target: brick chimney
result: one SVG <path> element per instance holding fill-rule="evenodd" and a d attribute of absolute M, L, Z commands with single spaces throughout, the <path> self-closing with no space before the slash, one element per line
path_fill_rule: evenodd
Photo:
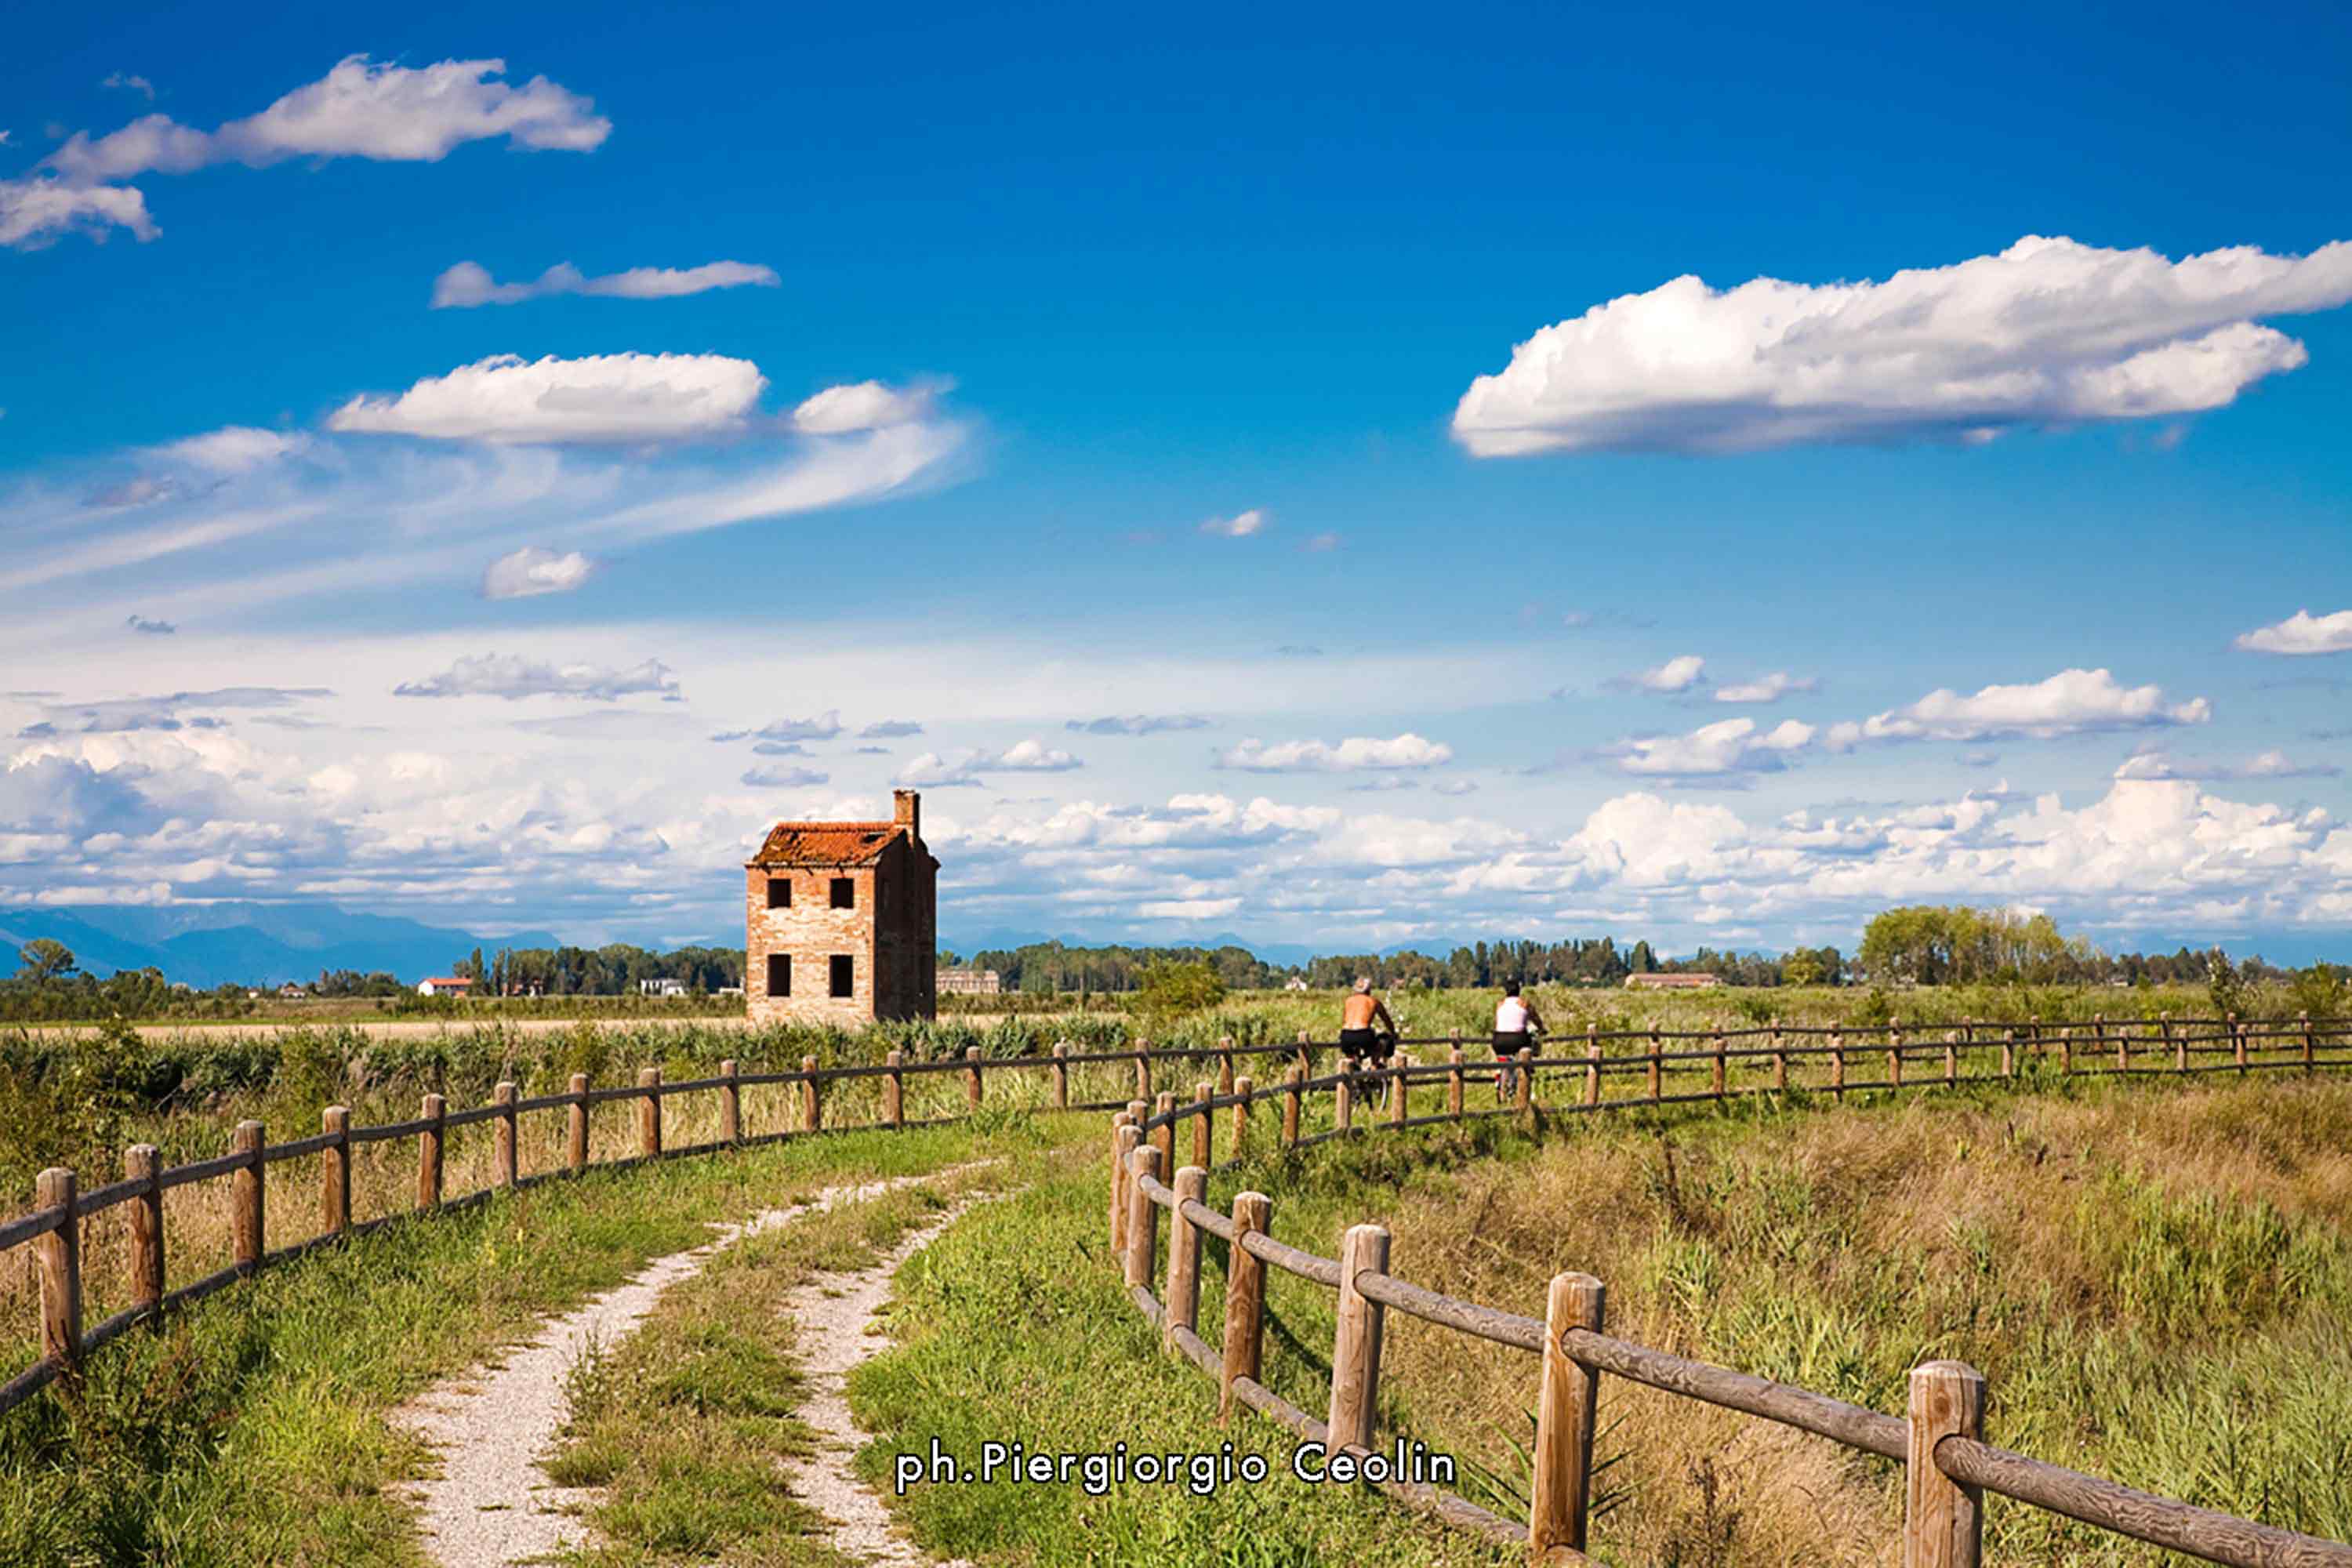
<path fill-rule="evenodd" d="M 919 794 L 916 790 L 898 789 L 893 791 L 895 824 L 907 829 L 911 838 L 920 842 Z"/>

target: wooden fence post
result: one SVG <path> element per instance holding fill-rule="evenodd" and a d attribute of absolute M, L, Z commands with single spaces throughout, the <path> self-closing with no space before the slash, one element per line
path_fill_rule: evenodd
<path fill-rule="evenodd" d="M 1282 1141 L 1286 1148 L 1298 1142 L 1303 1095 L 1302 1086 L 1306 1077 L 1306 1069 L 1294 1064 L 1286 1070 L 1286 1091 L 1283 1114 Z"/>
<path fill-rule="evenodd" d="M 1892 1087 L 1898 1089 L 1903 1086 L 1903 1055 L 1902 1034 L 1898 1024 L 1890 1018 L 1888 1028 L 1889 1047 L 1887 1052 L 1889 1080 Z"/>
<path fill-rule="evenodd" d="M 1154 1277 L 1157 1234 L 1156 1205 L 1151 1200 L 1145 1185 L 1146 1179 L 1157 1180 L 1162 1171 L 1160 1151 L 1154 1144 L 1139 1144 L 1129 1154 L 1129 1207 L 1125 1269 L 1127 1284 L 1149 1289 Z"/>
<path fill-rule="evenodd" d="M 1948 1031 L 1944 1052 L 1945 1079 L 1948 1087 L 1956 1086 L 1958 1080 L 1958 1047 L 1959 1035 L 1958 1031 Z"/>
<path fill-rule="evenodd" d="M 2248 1044 L 2246 1033 L 2236 1013 L 2232 1012 L 2227 1015 L 2227 1022 L 2232 1043 L 2234 1063 L 2242 1076 L 2248 1067 Z"/>
<path fill-rule="evenodd" d="M 1534 1094 L 1534 1053 L 1532 1048 L 1524 1048 L 1517 1054 L 1517 1078 L 1516 1091 L 1515 1110 L 1522 1117 L 1532 1110 Z"/>
<path fill-rule="evenodd" d="M 2303 1065 L 2306 1073 L 2315 1072 L 2315 1039 L 2314 1027 L 2308 1011 L 2298 1013 L 2301 1036 Z"/>
<path fill-rule="evenodd" d="M 640 1153 L 646 1158 L 657 1157 L 662 1152 L 662 1105 L 659 1091 L 662 1076 L 659 1067 L 647 1067 L 640 1069 L 637 1081 L 643 1093 L 639 1105 Z"/>
<path fill-rule="evenodd" d="M 903 1127 L 904 1051 L 894 1048 L 886 1054 L 886 1061 L 888 1070 L 884 1079 L 884 1102 L 885 1121 L 894 1129 Z M 1067 1080 L 1064 1079 L 1065 1105 Z"/>
<path fill-rule="evenodd" d="M 589 1074 L 576 1073 L 570 1076 L 568 1089 L 570 1102 L 567 1108 L 568 1164 L 572 1174 L 576 1176 L 585 1172 L 589 1159 L 590 1110 L 587 1099 L 590 1086 Z"/>
<path fill-rule="evenodd" d="M 802 1061 L 803 1087 L 802 1131 L 813 1133 L 821 1130 L 823 1114 L 816 1075 L 817 1060 L 814 1056 L 804 1056 Z"/>
<path fill-rule="evenodd" d="M 740 1093 L 738 1061 L 728 1058 L 719 1063 L 720 1089 L 720 1121 L 719 1136 L 722 1142 L 731 1145 L 741 1141 Z"/>
<path fill-rule="evenodd" d="M 2026 1041 L 2029 1051 L 2038 1062 L 2044 1054 L 2039 1015 L 2029 1015 L 2026 1025 Z"/>
<path fill-rule="evenodd" d="M 1457 1042 L 1449 1047 L 1449 1063 L 1452 1069 L 1447 1081 L 1447 1115 L 1457 1121 L 1463 1117 L 1465 1110 L 1465 1074 L 1464 1050 Z"/>
<path fill-rule="evenodd" d="M 1187 1201 L 1204 1203 L 1209 1174 L 1202 1167 L 1188 1165 L 1177 1171 L 1171 1185 L 1178 1201 L 1171 1212 L 1169 1252 L 1166 1282 L 1166 1321 L 1171 1351 L 1175 1329 L 1198 1330 L 1200 1228 L 1184 1216 L 1182 1205 Z"/>
<path fill-rule="evenodd" d="M 1785 1092 L 1788 1087 L 1788 1058 L 1780 1019 L 1776 1016 L 1771 1022 L 1770 1044 L 1773 1056 L 1773 1087 L 1776 1092 Z"/>
<path fill-rule="evenodd" d="M 1235 1091 L 1236 1075 L 1234 1053 L 1234 1039 L 1229 1035 L 1221 1037 L 1219 1042 L 1220 1064 L 1218 1078 L 1218 1091 L 1220 1095 L 1230 1095 Z"/>
<path fill-rule="evenodd" d="M 2185 1073 L 2188 1069 L 2188 1038 L 2185 1035 L 2178 1040 L 2173 1040 L 2175 1069 Z M 2158 1021 L 2159 1041 L 2171 1040 L 2168 1017 L 2160 1017 Z"/>
<path fill-rule="evenodd" d="M 1235 1079 L 1233 1093 L 1240 1097 L 1234 1106 L 1231 1134 L 1230 1157 L 1238 1161 L 1244 1153 L 1250 1108 L 1249 1097 L 1254 1093 L 1254 1079 L 1248 1075 L 1243 1075 Z"/>
<path fill-rule="evenodd" d="M 1713 1036 L 1713 1054 L 1711 1085 L 1714 1097 L 1719 1100 L 1727 1096 L 1727 1068 L 1725 1035 L 1718 1029 Z"/>
<path fill-rule="evenodd" d="M 1355 1282 L 1362 1272 L 1387 1272 L 1391 1236 L 1383 1226 L 1366 1223 L 1350 1227 L 1343 1236 L 1340 1252 L 1339 1294 L 1333 1352 L 1328 1437 L 1334 1451 L 1350 1446 L 1370 1449 L 1373 1441 L 1384 1312 L 1382 1306 L 1361 1294 Z"/>
<path fill-rule="evenodd" d="M 1051 1050 L 1055 1060 L 1053 1069 L 1053 1087 L 1054 1107 L 1057 1111 L 1068 1110 L 1069 1101 L 1067 1057 L 1069 1053 L 1068 1042 L 1056 1042 Z"/>
<path fill-rule="evenodd" d="M 1408 1112 L 1409 1080 L 1404 1072 L 1415 1064 L 1412 1052 L 1400 1052 L 1395 1059 L 1395 1077 L 1390 1079 L 1391 1095 L 1390 1109 L 1390 1121 L 1392 1126 L 1401 1125 L 1407 1120 Z"/>
<path fill-rule="evenodd" d="M 428 1093 L 423 1096 L 422 1117 L 430 1124 L 419 1134 L 418 1208 L 429 1210 L 436 1207 L 442 1203 L 446 1107 L 444 1095 Z"/>
<path fill-rule="evenodd" d="M 518 1185 L 519 1163 L 517 1142 L 518 1124 L 515 1105 L 518 1089 L 513 1081 L 501 1081 L 494 1087 L 494 1100 L 500 1111 L 494 1123 L 494 1183 L 499 1188 L 511 1189 Z"/>
<path fill-rule="evenodd" d="M 2074 1071 L 2073 1047 L 2074 1030 L 2071 1026 L 2060 1027 L 2058 1034 L 2062 1073 L 2070 1075 Z"/>
<path fill-rule="evenodd" d="M 1200 1108 L 1193 1112 L 1193 1163 L 1206 1169 L 1213 1165 L 1213 1113 L 1206 1108 L 1206 1103 L 1213 1094 L 1213 1083 L 1206 1079 L 1196 1081 L 1192 1104 Z"/>
<path fill-rule="evenodd" d="M 233 1135 L 233 1150 L 245 1160 L 232 1174 L 232 1222 L 235 1264 L 239 1274 L 249 1277 L 258 1268 L 266 1251 L 263 1149 L 265 1145 L 265 1129 L 262 1121 L 248 1120 L 238 1122 Z"/>
<path fill-rule="evenodd" d="M 1151 1096 L 1150 1043 L 1148 1038 L 1139 1038 L 1136 1044 L 1134 1098 L 1149 1101 Z"/>
<path fill-rule="evenodd" d="M 2129 1072 L 2130 1068 L 2130 1026 L 2128 1021 L 2121 1023 L 2116 1040 L 2116 1068 L 2120 1073 Z"/>
<path fill-rule="evenodd" d="M 1833 1096 L 1842 1100 L 1844 1092 L 1845 1061 L 1842 1035 L 1833 1028 L 1827 1037 L 1830 1054 L 1831 1086 Z"/>
<path fill-rule="evenodd" d="M 1129 1189 L 1131 1179 L 1129 1154 L 1139 1145 L 1140 1132 L 1131 1114 L 1122 1113 L 1124 1119 L 1118 1121 L 1113 1130 L 1113 1180 L 1111 1185 L 1111 1242 L 1113 1252 L 1123 1260 L 1127 1253 L 1129 1224 Z"/>
<path fill-rule="evenodd" d="M 1552 1277 L 1548 1292 L 1529 1522 L 1529 1552 L 1538 1563 L 1554 1547 L 1567 1547 L 1580 1553 L 1586 1547 L 1599 1374 L 1573 1360 L 1564 1349 L 1563 1334 L 1571 1328 L 1599 1331 L 1603 1328 L 1605 1291 L 1601 1281 L 1587 1274 L 1565 1272 Z"/>
<path fill-rule="evenodd" d="M 2015 1077 L 2015 1031 L 2012 1026 L 2003 1030 L 2001 1041 L 2000 1071 L 2004 1079 Z"/>
<path fill-rule="evenodd" d="M 1123 1155 L 1118 1136 L 1119 1129 L 1129 1123 L 1129 1114 L 1123 1110 L 1113 1114 L 1109 1126 L 1110 1161 L 1108 1183 L 1108 1228 L 1114 1254 L 1118 1251 L 1118 1239 L 1123 1229 L 1123 1171 L 1121 1163 Z"/>
<path fill-rule="evenodd" d="M 1297 1033 L 1297 1041 L 1298 1064 L 1304 1071 L 1302 1076 L 1312 1077 L 1311 1035 L 1309 1030 L 1302 1028 Z"/>
<path fill-rule="evenodd" d="M 1271 1201 L 1265 1194 L 1243 1191 L 1233 1200 L 1232 1221 L 1234 1237 L 1229 1251 L 1220 1378 L 1220 1426 L 1229 1423 L 1234 1401 L 1234 1384 L 1238 1377 L 1256 1381 L 1260 1377 L 1265 1264 L 1245 1247 L 1242 1238 L 1249 1233 L 1270 1233 Z"/>
<path fill-rule="evenodd" d="M 54 1167 L 43 1170 L 36 1180 L 36 1205 L 40 1208 L 61 1208 L 64 1214 L 58 1226 L 37 1238 L 34 1247 L 40 1294 L 40 1341 L 43 1358 L 70 1374 L 79 1365 L 82 1350 L 82 1294 L 78 1180 L 70 1168 Z"/>
<path fill-rule="evenodd" d="M 333 1140 L 321 1152 L 321 1229 L 326 1234 L 340 1235 L 351 1226 L 351 1168 L 350 1110 L 343 1106 L 328 1106 L 322 1110 L 322 1131 Z"/>
<path fill-rule="evenodd" d="M 152 1310 L 160 1305 L 166 1280 L 160 1156 L 154 1144 L 135 1144 L 125 1150 L 124 1171 L 126 1179 L 141 1182 L 142 1187 L 129 1205 L 131 1252 L 132 1305 Z"/>
<path fill-rule="evenodd" d="M 1583 1098 L 1583 1103 L 1589 1107 L 1598 1107 L 1601 1102 L 1603 1056 L 1604 1047 L 1596 1038 L 1589 1038 L 1586 1049 L 1587 1060 Z"/>
<path fill-rule="evenodd" d="M 1351 1130 L 1352 1095 L 1349 1078 L 1343 1075 L 1334 1088 L 1334 1122 L 1336 1131 L 1344 1133 Z"/>
<path fill-rule="evenodd" d="M 968 1100 L 971 1110 L 977 1112 L 982 1109 L 983 1101 L 983 1087 L 981 1047 L 971 1046 L 966 1047 Z"/>
<path fill-rule="evenodd" d="M 1647 1085 L 1648 1098 L 1654 1103 L 1662 1098 L 1662 1042 L 1658 1029 L 1654 1027 L 1650 1035 L 1650 1047 L 1647 1069 Z"/>
<path fill-rule="evenodd" d="M 1948 1435 L 1979 1437 L 1984 1397 L 1984 1378 L 1971 1367 L 1957 1361 L 1933 1361 L 1914 1368 L 1909 1376 L 1906 1512 L 1902 1568 L 1979 1568 L 1981 1533 L 1980 1491 L 1952 1481 L 1936 1466 L 1933 1456 L 1937 1443 Z"/>

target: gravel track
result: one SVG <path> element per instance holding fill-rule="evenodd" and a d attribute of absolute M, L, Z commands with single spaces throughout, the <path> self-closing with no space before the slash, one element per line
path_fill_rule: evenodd
<path fill-rule="evenodd" d="M 393 1415 L 394 1424 L 418 1436 L 437 1452 L 441 1473 L 404 1489 L 417 1511 L 426 1553 L 444 1568 L 493 1568 L 542 1558 L 583 1543 L 589 1533 L 581 1513 L 597 1498 L 593 1490 L 556 1487 L 542 1468 L 567 1412 L 563 1390 L 569 1370 L 593 1347 L 612 1348 L 653 1310 L 666 1289 L 698 1273 L 712 1256 L 740 1239 L 820 1212 L 953 1173 L 828 1189 L 804 1203 L 761 1213 L 740 1224 L 716 1226 L 712 1241 L 656 1260 L 626 1282 L 545 1325 L 541 1332 L 500 1359 L 441 1384 Z M 832 1331 L 828 1318 L 803 1317 L 802 1348 L 814 1370 L 817 1356 L 835 1350 L 814 1340 Z M 910 1240 L 876 1268 L 875 1306 L 887 1295 L 890 1271 L 920 1243 Z M 927 1241 L 948 1223 L 944 1217 L 920 1235 Z"/>

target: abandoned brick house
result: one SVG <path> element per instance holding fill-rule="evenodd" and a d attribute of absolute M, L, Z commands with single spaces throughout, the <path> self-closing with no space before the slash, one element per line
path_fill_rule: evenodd
<path fill-rule="evenodd" d="M 775 824 L 747 868 L 746 1010 L 751 1020 L 821 1022 L 851 1026 L 874 1019 L 929 1018 L 936 1015 L 936 876 L 939 865 L 920 837 L 919 796 L 914 791 L 898 790 L 893 821 L 787 821 Z"/>

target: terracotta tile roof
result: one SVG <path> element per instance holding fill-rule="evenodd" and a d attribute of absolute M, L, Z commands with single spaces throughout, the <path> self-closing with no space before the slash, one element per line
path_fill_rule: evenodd
<path fill-rule="evenodd" d="M 750 866 L 848 867 L 868 865 L 878 859 L 893 838 L 904 831 L 896 822 L 784 821 L 774 825 Z"/>

